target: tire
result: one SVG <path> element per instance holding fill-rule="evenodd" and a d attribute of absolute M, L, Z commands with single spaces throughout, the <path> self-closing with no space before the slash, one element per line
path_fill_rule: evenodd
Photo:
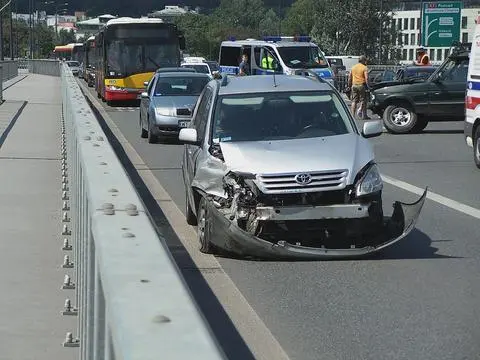
<path fill-rule="evenodd" d="M 200 252 L 207 254 L 212 254 L 214 248 L 210 240 L 211 233 L 210 230 L 211 223 L 209 214 L 208 213 L 206 199 L 202 197 L 199 204 L 198 211 L 198 216 L 197 237 L 200 244 Z"/>
<path fill-rule="evenodd" d="M 197 226 L 198 224 L 197 218 L 192 209 L 191 206 L 188 195 L 187 191 L 185 189 L 186 199 L 186 210 L 185 212 L 186 216 L 186 220 L 187 224 L 193 226 Z"/>
<path fill-rule="evenodd" d="M 480 126 L 477 126 L 473 138 L 473 148 L 475 165 L 480 169 Z"/>
<path fill-rule="evenodd" d="M 387 106 L 384 112 L 383 117 L 383 121 L 384 125 L 389 132 L 395 134 L 399 134 L 410 133 L 415 126 L 417 122 L 417 114 L 413 110 L 410 104 L 402 103 L 398 103 Z"/>
<path fill-rule="evenodd" d="M 423 131 L 427 126 L 429 122 L 427 117 L 425 116 L 418 116 L 417 114 L 417 121 L 415 125 L 412 129 L 412 132 L 417 133 L 419 133 Z"/>
<path fill-rule="evenodd" d="M 106 104 L 109 106 L 113 106 L 113 102 L 109 100 L 106 100 Z"/>
<path fill-rule="evenodd" d="M 102 98 L 101 94 L 97 92 L 97 97 L 98 99 L 102 99 Z M 89 86 L 90 86 L 90 85 L 89 84 Z"/>
<path fill-rule="evenodd" d="M 157 136 L 153 134 L 150 124 L 148 124 L 149 128 L 147 133 L 148 143 L 153 144 L 157 143 L 158 141 L 158 140 Z"/>
<path fill-rule="evenodd" d="M 139 126 L 140 124 L 141 134 L 141 138 L 147 138 L 148 136 L 148 131 L 143 128 L 143 126 L 141 117 L 140 115 Z"/>

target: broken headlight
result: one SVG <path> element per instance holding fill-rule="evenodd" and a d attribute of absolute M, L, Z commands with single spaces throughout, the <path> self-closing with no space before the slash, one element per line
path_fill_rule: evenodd
<path fill-rule="evenodd" d="M 366 170 L 361 177 L 357 183 L 355 187 L 356 192 L 356 196 L 358 197 L 381 191 L 383 187 L 383 182 L 377 167 L 375 164 L 371 164 Z"/>

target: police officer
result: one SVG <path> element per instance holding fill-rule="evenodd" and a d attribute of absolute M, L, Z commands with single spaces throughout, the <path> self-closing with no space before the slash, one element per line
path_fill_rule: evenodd
<path fill-rule="evenodd" d="M 261 66 L 264 69 L 274 70 L 274 58 L 268 53 L 263 57 Z"/>

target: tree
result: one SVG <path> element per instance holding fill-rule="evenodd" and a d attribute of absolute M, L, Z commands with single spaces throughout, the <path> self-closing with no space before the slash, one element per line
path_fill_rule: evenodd
<path fill-rule="evenodd" d="M 76 39 L 75 34 L 73 30 L 60 29 L 59 33 L 58 31 L 58 36 L 57 40 L 56 45 L 64 45 L 77 42 L 76 41 Z"/>
<path fill-rule="evenodd" d="M 263 18 L 260 22 L 260 35 L 274 35 L 276 34 L 281 35 L 280 32 L 281 21 L 273 9 L 269 9 L 266 13 Z"/>

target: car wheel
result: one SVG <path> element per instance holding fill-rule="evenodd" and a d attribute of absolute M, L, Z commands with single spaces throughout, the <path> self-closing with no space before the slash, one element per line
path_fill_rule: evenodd
<path fill-rule="evenodd" d="M 418 116 L 417 114 L 417 121 L 413 128 L 412 127 L 412 132 L 418 133 L 423 131 L 427 126 L 429 122 L 427 117 L 425 116 Z"/>
<path fill-rule="evenodd" d="M 404 104 L 395 104 L 393 105 L 389 105 L 385 110 L 383 116 L 383 121 L 385 126 L 390 133 L 398 134 L 411 132 L 417 122 L 417 117 L 416 113 L 412 110 L 410 105 Z"/>
<path fill-rule="evenodd" d="M 210 217 L 208 213 L 206 200 L 203 196 L 200 200 L 198 211 L 198 218 L 197 235 L 200 245 L 200 251 L 203 253 L 209 254 L 213 253 L 213 246 L 210 240 L 211 233 L 210 232 L 210 228 L 211 224 Z"/>
<path fill-rule="evenodd" d="M 191 207 L 187 190 L 185 190 L 186 198 L 186 220 L 187 224 L 193 226 L 197 226 L 198 224 L 197 218 L 193 211 Z"/>
<path fill-rule="evenodd" d="M 141 131 L 141 138 L 147 138 L 148 136 L 148 131 L 143 128 L 143 125 L 141 115 L 140 116 L 139 123 Z"/>
<path fill-rule="evenodd" d="M 477 167 L 478 168 L 480 169 L 480 126 L 477 126 L 477 127 L 474 134 L 474 160 Z"/>
<path fill-rule="evenodd" d="M 148 130 L 147 135 L 148 139 L 148 143 L 153 144 L 157 143 L 158 139 L 156 135 L 154 134 L 153 133 L 152 129 L 150 124 L 148 122 Z"/>

